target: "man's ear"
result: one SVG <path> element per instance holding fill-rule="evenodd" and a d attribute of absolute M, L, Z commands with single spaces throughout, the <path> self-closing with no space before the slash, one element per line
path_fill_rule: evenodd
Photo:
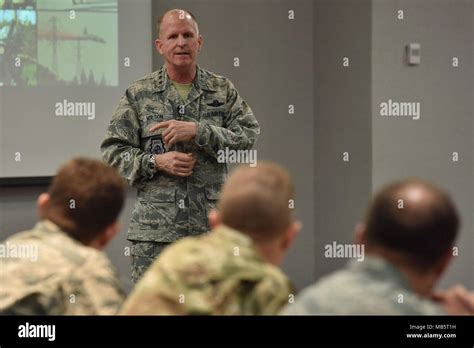
<path fill-rule="evenodd" d="M 221 224 L 221 222 L 219 214 L 217 210 L 214 209 L 209 212 L 208 217 L 209 224 L 212 230 L 213 229 L 214 229 Z"/>
<path fill-rule="evenodd" d="M 204 39 L 202 35 L 199 35 L 198 42 L 199 45 L 198 50 L 199 52 L 202 48 L 204 43 Z"/>
<path fill-rule="evenodd" d="M 366 228 L 364 224 L 362 223 L 360 223 L 356 225 L 354 229 L 354 233 L 355 243 L 358 244 L 365 244 L 366 240 Z"/>
<path fill-rule="evenodd" d="M 299 232 L 301 230 L 302 226 L 301 222 L 297 221 L 293 221 L 290 225 L 285 232 L 283 237 L 281 246 L 283 250 L 287 250 L 292 244 L 296 236 Z"/>
<path fill-rule="evenodd" d="M 37 207 L 38 213 L 41 218 L 43 218 L 47 206 L 48 206 L 50 199 L 50 195 L 47 193 L 43 193 L 39 195 L 37 199 Z"/>
<path fill-rule="evenodd" d="M 162 43 L 161 38 L 160 40 L 159 38 L 155 40 L 155 47 L 159 54 L 163 54 L 162 51 Z"/>
<path fill-rule="evenodd" d="M 106 229 L 105 234 L 107 240 L 106 243 L 107 244 L 117 235 L 120 230 L 120 225 L 118 221 L 117 220 L 113 223 Z"/>
<path fill-rule="evenodd" d="M 89 245 L 99 250 L 103 250 L 109 243 L 118 233 L 120 229 L 120 225 L 118 221 L 116 221 L 111 224 L 94 240 L 93 239 L 92 243 Z"/>

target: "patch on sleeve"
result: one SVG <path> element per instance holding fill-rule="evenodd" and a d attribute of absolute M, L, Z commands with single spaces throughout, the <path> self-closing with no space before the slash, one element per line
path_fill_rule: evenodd
<path fill-rule="evenodd" d="M 162 138 L 157 138 L 159 139 L 152 139 L 151 144 L 151 153 L 154 154 L 162 154 L 166 152 L 167 152 L 163 141 Z"/>

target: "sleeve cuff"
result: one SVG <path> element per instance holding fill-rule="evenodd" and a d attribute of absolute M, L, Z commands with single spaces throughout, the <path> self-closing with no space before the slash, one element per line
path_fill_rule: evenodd
<path fill-rule="evenodd" d="M 142 168 L 145 175 L 148 179 L 150 179 L 154 176 L 157 171 L 156 164 L 152 163 L 151 158 L 152 160 L 152 155 L 150 154 L 146 154 L 148 155 L 143 156 L 142 161 Z"/>
<path fill-rule="evenodd" d="M 200 147 L 208 146 L 209 141 L 210 131 L 202 121 L 198 125 L 195 138 L 195 143 Z"/>

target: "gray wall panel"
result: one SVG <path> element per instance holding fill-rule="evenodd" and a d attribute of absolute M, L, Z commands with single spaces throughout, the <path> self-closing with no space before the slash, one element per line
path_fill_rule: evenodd
<path fill-rule="evenodd" d="M 458 206 L 463 222 L 460 238 L 457 243 L 461 254 L 455 258 L 443 284 L 462 283 L 474 288 L 473 267 L 473 213 L 472 169 L 474 160 L 472 143 L 473 133 L 473 63 L 472 48 L 474 36 L 472 31 L 473 15 L 473 3 L 467 0 L 444 1 L 440 0 L 400 1 L 376 0 L 373 4 L 373 32 L 372 74 L 373 88 L 373 169 L 374 191 L 390 181 L 415 176 L 432 181 L 448 191 Z M 380 103 L 389 100 L 421 103 L 421 116 L 419 120 L 380 116 Z M 421 65 L 408 67 L 404 62 L 405 45 L 411 42 L 421 43 Z M 459 57 L 460 66 L 456 68 L 452 67 L 451 57 Z M 459 162 L 452 162 L 452 152 L 459 152 Z M 404 10 L 404 20 L 397 19 L 398 10 Z"/>

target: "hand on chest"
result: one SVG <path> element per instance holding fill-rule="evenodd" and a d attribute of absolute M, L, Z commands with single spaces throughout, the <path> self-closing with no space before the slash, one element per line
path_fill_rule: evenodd
<path fill-rule="evenodd" d="M 184 122 L 205 123 L 211 126 L 222 127 L 225 125 L 226 107 L 225 99 L 221 97 L 216 93 L 202 93 L 196 96 L 190 93 L 186 101 L 176 94 L 169 94 L 167 98 L 155 98 L 146 102 L 141 105 L 140 115 L 141 133 L 141 142 L 144 149 L 153 154 L 161 154 L 171 150 L 165 146 L 163 134 L 167 128 L 157 129 L 153 131 L 151 128 L 161 123 L 172 120 L 182 121 Z"/>

